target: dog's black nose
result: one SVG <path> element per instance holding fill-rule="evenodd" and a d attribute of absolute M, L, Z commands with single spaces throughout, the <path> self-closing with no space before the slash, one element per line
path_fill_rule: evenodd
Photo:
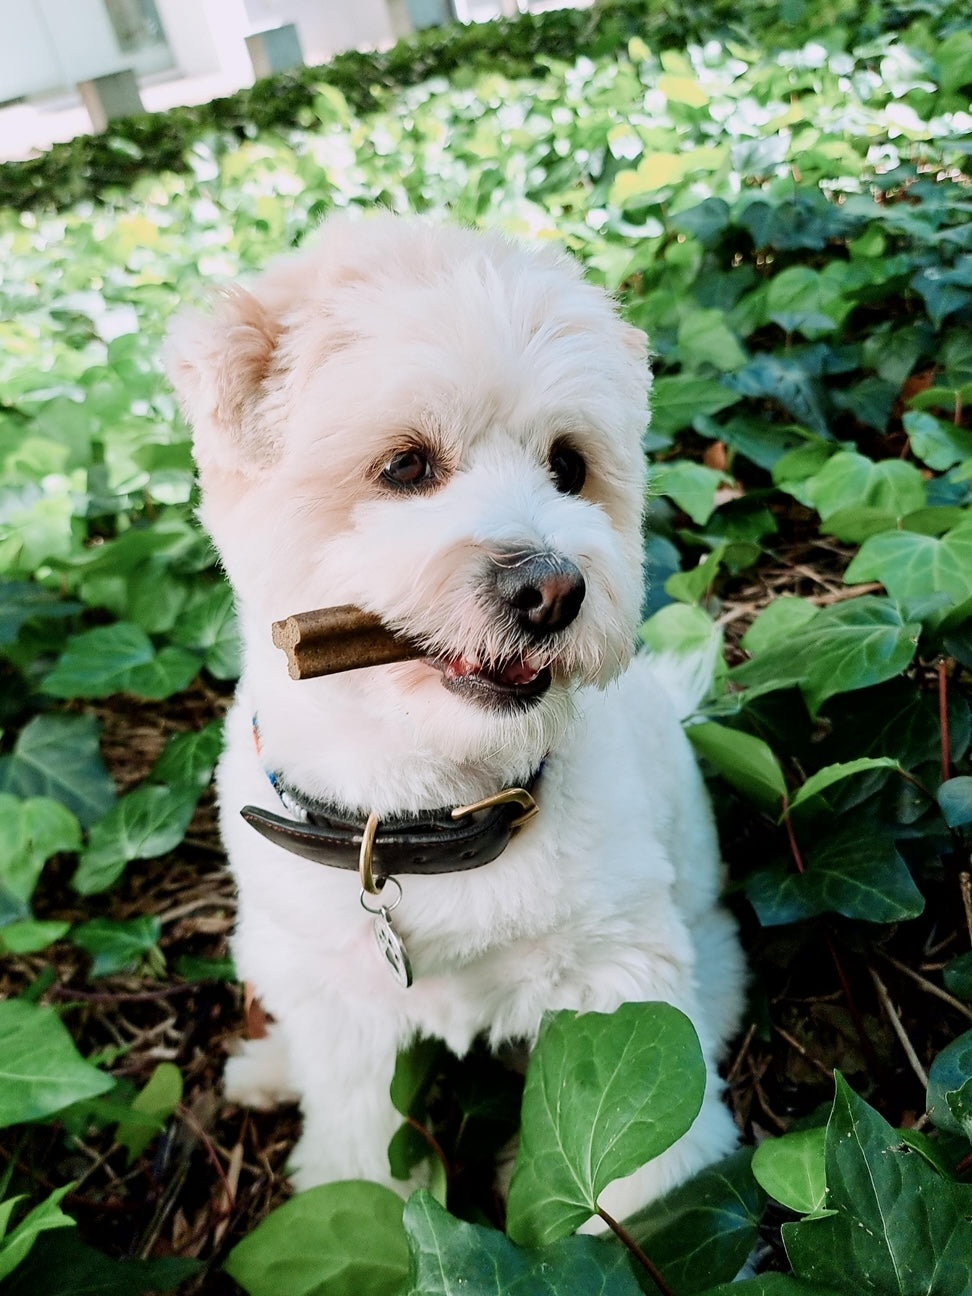
<path fill-rule="evenodd" d="M 500 567 L 496 575 L 496 586 L 501 599 L 516 612 L 518 624 L 538 638 L 565 629 L 577 616 L 586 593 L 585 581 L 578 567 L 568 559 L 557 555 L 536 554 L 513 565 Z"/>

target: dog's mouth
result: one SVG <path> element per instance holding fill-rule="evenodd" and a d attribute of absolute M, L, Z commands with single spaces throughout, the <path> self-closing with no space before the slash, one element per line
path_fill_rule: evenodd
<path fill-rule="evenodd" d="M 462 656 L 437 660 L 432 663 L 441 673 L 443 685 L 453 693 L 483 705 L 493 706 L 528 705 L 538 700 L 551 687 L 552 671 L 541 661 L 528 655 L 486 665 Z"/>

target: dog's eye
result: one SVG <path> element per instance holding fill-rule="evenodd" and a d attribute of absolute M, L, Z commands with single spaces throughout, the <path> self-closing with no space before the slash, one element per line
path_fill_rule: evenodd
<path fill-rule="evenodd" d="M 586 479 L 586 464 L 582 455 L 567 443 L 557 442 L 552 449 L 549 461 L 549 468 L 557 489 L 562 493 L 570 495 L 580 494 Z"/>
<path fill-rule="evenodd" d="M 420 449 L 413 448 L 396 453 L 388 462 L 382 472 L 382 479 L 397 487 L 413 487 L 421 484 L 431 476 L 432 470 L 428 455 Z"/>

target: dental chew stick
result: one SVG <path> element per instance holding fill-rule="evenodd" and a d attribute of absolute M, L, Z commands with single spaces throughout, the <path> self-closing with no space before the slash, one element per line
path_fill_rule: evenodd
<path fill-rule="evenodd" d="M 419 647 L 387 629 L 378 617 L 351 604 L 294 614 L 272 625 L 272 643 L 286 653 L 290 677 L 296 681 L 340 672 L 412 659 L 424 655 Z"/>

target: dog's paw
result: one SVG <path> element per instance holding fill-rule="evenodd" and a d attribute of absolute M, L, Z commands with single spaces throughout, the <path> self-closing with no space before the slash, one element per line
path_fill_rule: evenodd
<path fill-rule="evenodd" d="M 224 1094 L 229 1101 L 264 1110 L 283 1104 L 298 1101 L 299 1096 L 292 1086 L 286 1049 L 278 1031 L 272 1029 L 265 1038 L 243 1041 L 238 1052 L 227 1060 L 224 1072 Z"/>

